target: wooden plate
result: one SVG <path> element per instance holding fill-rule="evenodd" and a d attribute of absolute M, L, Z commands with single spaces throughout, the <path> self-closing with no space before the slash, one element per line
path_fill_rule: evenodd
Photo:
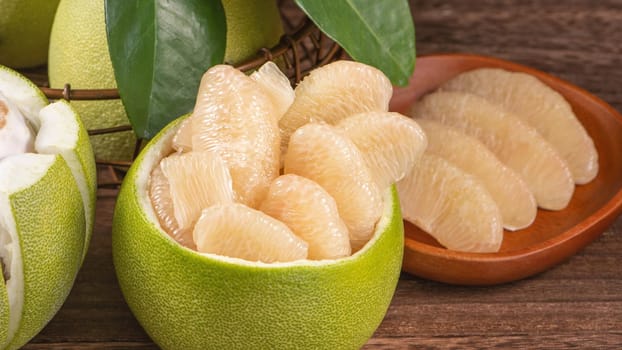
<path fill-rule="evenodd" d="M 560 93 L 568 100 L 578 118 L 594 140 L 599 156 L 599 174 L 591 183 L 577 187 L 567 208 L 557 212 L 539 210 L 535 222 L 526 229 L 513 232 L 506 231 L 500 253 L 467 253 L 451 251 L 441 247 L 433 238 L 405 221 L 405 246 L 403 270 L 424 278 L 453 284 L 474 285 L 491 285 L 520 279 L 544 271 L 571 256 L 599 236 L 622 212 L 622 116 L 604 101 L 586 91 L 545 73 L 522 65 L 494 58 L 462 54 L 446 54 L 419 57 L 414 74 L 408 87 L 396 89 L 391 104 L 391 110 L 406 114 L 411 104 L 421 96 L 436 89 L 443 82 L 462 72 L 481 67 L 495 67 L 528 73 L 535 76 Z"/>

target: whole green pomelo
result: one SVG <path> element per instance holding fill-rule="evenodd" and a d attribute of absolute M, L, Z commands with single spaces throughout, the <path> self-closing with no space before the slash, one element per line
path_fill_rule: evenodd
<path fill-rule="evenodd" d="M 156 135 L 136 159 L 123 183 L 114 212 L 112 244 L 114 264 L 122 292 L 131 310 L 151 338 L 164 349 L 358 349 L 369 339 L 384 317 L 393 295 L 399 277 L 403 251 L 403 227 L 399 205 L 395 189 L 386 194 L 384 213 L 370 242 L 353 256 L 336 260 L 313 261 L 305 260 L 295 262 L 267 264 L 198 253 L 180 245 L 161 229 L 147 193 L 150 172 L 164 156 L 172 152 L 171 141 L 179 125 L 178 119 Z"/>
<path fill-rule="evenodd" d="M 50 32 L 55 12 L 60 0 L 0 0 L 0 64 L 14 68 L 25 68 L 46 64 L 48 57 L 48 51 Z"/>
<path fill-rule="evenodd" d="M 67 82 L 74 89 L 108 89 L 117 87 L 108 48 L 105 25 L 104 0 L 61 0 L 53 23 L 50 41 L 48 72 L 50 88 L 63 88 Z M 79 113 L 87 129 L 100 129 L 130 124 L 121 100 L 105 100 L 103 101 L 71 101 L 72 105 Z M 132 130 L 104 135 L 90 136 L 96 159 L 113 160 L 131 160 L 136 140 Z"/>
<path fill-rule="evenodd" d="M 222 4 L 225 12 L 227 27 L 227 38 L 224 63 L 235 64 L 251 58 L 256 55 L 261 48 L 270 48 L 278 44 L 281 37 L 284 33 L 277 1 L 273 0 L 222 0 Z"/>

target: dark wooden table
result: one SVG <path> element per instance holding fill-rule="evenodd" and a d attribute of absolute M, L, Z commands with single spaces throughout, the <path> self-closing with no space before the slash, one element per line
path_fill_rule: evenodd
<path fill-rule="evenodd" d="M 597 240 L 564 263 L 548 271 L 527 279 L 495 287 L 459 287 L 432 282 L 403 274 L 385 319 L 365 348 L 371 349 L 424 348 L 483 348 L 487 347 L 561 349 L 571 348 L 592 349 L 622 349 L 622 217 L 618 220 Z M 422 0 L 411 2 L 416 25 L 418 53 L 461 52 L 491 55 L 525 64 L 558 76 L 586 89 L 605 100 L 618 110 L 622 110 L 622 0 L 502 0 L 443 1 Z M 60 311 L 42 332 L 27 345 L 25 349 L 150 349 L 156 348 L 129 311 L 119 290 L 111 260 L 111 219 L 115 199 L 113 194 L 100 191 L 97 208 L 97 219 L 90 250 L 70 296 Z"/>

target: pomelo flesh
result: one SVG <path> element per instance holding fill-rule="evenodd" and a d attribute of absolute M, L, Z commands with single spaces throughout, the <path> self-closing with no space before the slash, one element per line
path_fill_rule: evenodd
<path fill-rule="evenodd" d="M 470 93 L 447 91 L 439 91 L 426 96 L 420 101 L 414 104 L 410 115 L 419 118 L 432 119 L 459 129 L 467 134 L 477 138 L 483 143 L 506 165 L 517 172 L 526 182 L 533 194 L 539 207 L 551 210 L 560 210 L 566 207 L 574 192 L 574 182 L 567 164 L 553 147 L 534 128 L 523 122 L 517 117 L 497 105 L 491 103 L 482 97 Z"/>
<path fill-rule="evenodd" d="M 598 155 L 592 139 L 575 115 L 570 105 L 561 94 L 551 88 L 535 77 L 521 72 L 515 72 L 494 68 L 481 68 L 462 73 L 441 86 L 440 90 L 469 92 L 483 97 L 492 102 L 500 105 L 533 127 L 549 142 L 568 164 L 576 184 L 584 184 L 590 182 L 598 174 Z"/>

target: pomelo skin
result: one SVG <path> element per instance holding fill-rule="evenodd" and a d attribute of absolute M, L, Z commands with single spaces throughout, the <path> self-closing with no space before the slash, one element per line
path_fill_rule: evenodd
<path fill-rule="evenodd" d="M 134 315 L 153 340 L 163 349 L 358 349 L 369 339 L 384 317 L 397 284 L 403 255 L 403 225 L 395 187 L 385 195 L 385 212 L 370 243 L 351 257 L 335 260 L 266 264 L 201 254 L 183 247 L 171 239 L 159 226 L 146 192 L 149 173 L 161 158 L 171 151 L 171 142 L 181 118 L 161 131 L 146 147 L 133 164 L 122 185 L 114 214 L 112 244 L 114 265 L 123 294 Z"/>
<path fill-rule="evenodd" d="M 19 233 L 23 268 L 23 304 L 18 328 L 7 344 L 0 340 L 0 350 L 18 349 L 38 333 L 52 318 L 60 308 L 69 294 L 81 264 L 85 238 L 84 234 L 86 227 L 84 209 L 79 190 L 75 182 L 59 181 L 59 179 L 72 179 L 71 169 L 60 155 L 45 157 L 54 157 L 53 163 L 45 175 L 32 186 L 9 196 L 16 225 Z M 0 300 L 0 310 L 7 308 L 5 303 Z M 6 290 L 4 281 L 0 281 L 0 289 Z M 0 335 L 8 330 L 3 327 L 0 331 Z M 4 312 L 0 319 L 0 326 L 3 322 Z"/>

